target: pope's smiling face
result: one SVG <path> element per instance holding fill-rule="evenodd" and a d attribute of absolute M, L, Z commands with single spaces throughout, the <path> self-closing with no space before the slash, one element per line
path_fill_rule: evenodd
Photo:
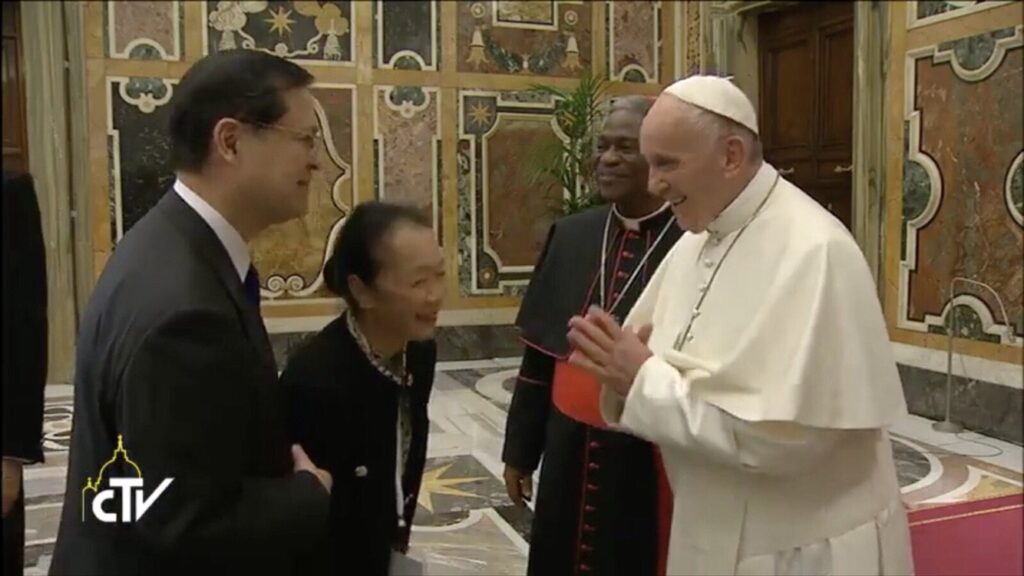
<path fill-rule="evenodd" d="M 649 166 L 648 186 L 650 191 L 670 204 L 678 224 L 682 229 L 692 232 L 703 232 L 708 226 L 729 204 L 742 189 L 734 185 L 747 163 L 747 152 L 740 138 L 734 135 L 726 135 L 720 130 L 721 120 L 670 95 L 662 95 L 656 102 L 644 120 L 640 135 L 641 151 Z"/>

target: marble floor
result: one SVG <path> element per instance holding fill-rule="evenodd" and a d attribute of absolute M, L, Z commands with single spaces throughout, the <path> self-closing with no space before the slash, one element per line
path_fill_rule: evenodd
<path fill-rule="evenodd" d="M 500 575 L 525 575 L 531 510 L 514 507 L 505 495 L 500 458 L 506 415 L 518 362 L 517 358 L 440 364 L 430 407 L 430 440 L 428 458 L 410 554 L 426 563 L 427 574 L 451 576 L 475 574 Z M 912 416 L 893 428 L 894 451 L 905 501 L 913 509 L 1022 492 L 1023 448 L 969 432 L 953 436 L 932 431 L 929 420 Z M 62 505 L 72 413 L 72 390 L 70 386 L 49 386 L 44 416 L 46 463 L 26 469 L 26 574 L 45 574 L 49 565 Z"/>

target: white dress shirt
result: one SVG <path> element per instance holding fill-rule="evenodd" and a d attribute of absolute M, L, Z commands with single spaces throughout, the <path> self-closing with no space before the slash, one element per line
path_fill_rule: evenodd
<path fill-rule="evenodd" d="M 251 258 L 247 244 L 239 232 L 214 208 L 200 196 L 179 180 L 176 180 L 173 187 L 175 191 L 212 229 L 226 250 L 243 284 L 251 263 Z"/>

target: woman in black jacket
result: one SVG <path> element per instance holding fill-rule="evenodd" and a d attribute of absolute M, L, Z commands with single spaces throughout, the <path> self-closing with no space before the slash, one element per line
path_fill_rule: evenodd
<path fill-rule="evenodd" d="M 312 460 L 333 474 L 330 523 L 330 542 L 322 560 L 331 574 L 387 575 L 394 555 L 406 553 L 426 456 L 428 427 L 427 407 L 437 358 L 433 332 L 445 294 L 444 261 L 430 222 L 413 208 L 371 201 L 358 206 L 347 219 L 323 274 L 327 288 L 345 299 L 349 309 L 293 354 L 281 379 L 289 398 L 293 442 L 303 446 Z"/>

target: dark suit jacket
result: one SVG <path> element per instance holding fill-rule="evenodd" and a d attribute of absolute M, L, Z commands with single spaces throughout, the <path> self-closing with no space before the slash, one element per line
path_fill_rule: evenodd
<path fill-rule="evenodd" d="M 227 252 L 210 227 L 172 190 L 120 240 L 96 287 L 80 326 L 75 379 L 75 415 L 65 502 L 51 573 L 154 574 L 281 574 L 296 570 L 295 560 L 321 544 L 326 533 L 329 496 L 311 473 L 292 474 L 293 466 L 274 358 L 257 308 L 246 300 L 243 286 Z M 83 488 L 112 456 L 121 434 L 127 454 L 142 472 L 148 497 L 166 477 L 174 481 L 137 523 L 100 524 L 93 515 Z M 104 474 L 134 476 L 132 467 L 116 464 Z M 106 510 L 119 509 L 120 504 L 106 504 Z"/>
<path fill-rule="evenodd" d="M 44 389 L 47 371 L 47 289 L 44 244 L 41 228 L 41 219 L 32 179 L 29 175 L 10 175 L 5 172 L 3 176 L 2 205 L 2 264 L 3 284 L 2 307 L 3 337 L 3 456 L 17 458 L 30 463 L 44 460 L 41 447 Z"/>
<path fill-rule="evenodd" d="M 328 469 L 334 478 L 331 503 L 330 540 L 320 559 L 327 567 L 319 572 L 365 576 L 387 576 L 392 546 L 408 546 L 409 529 L 399 530 L 395 480 L 398 386 L 375 369 L 350 333 L 343 315 L 329 324 L 291 356 L 282 378 L 291 402 L 291 427 L 294 441 L 303 444 L 312 460 Z M 404 496 L 404 518 L 406 526 L 412 526 L 426 457 L 428 428 L 427 406 L 432 387 L 436 362 L 436 344 L 432 341 L 410 343 L 407 352 L 407 368 L 413 377 L 409 392 L 412 437 L 402 481 Z"/>

